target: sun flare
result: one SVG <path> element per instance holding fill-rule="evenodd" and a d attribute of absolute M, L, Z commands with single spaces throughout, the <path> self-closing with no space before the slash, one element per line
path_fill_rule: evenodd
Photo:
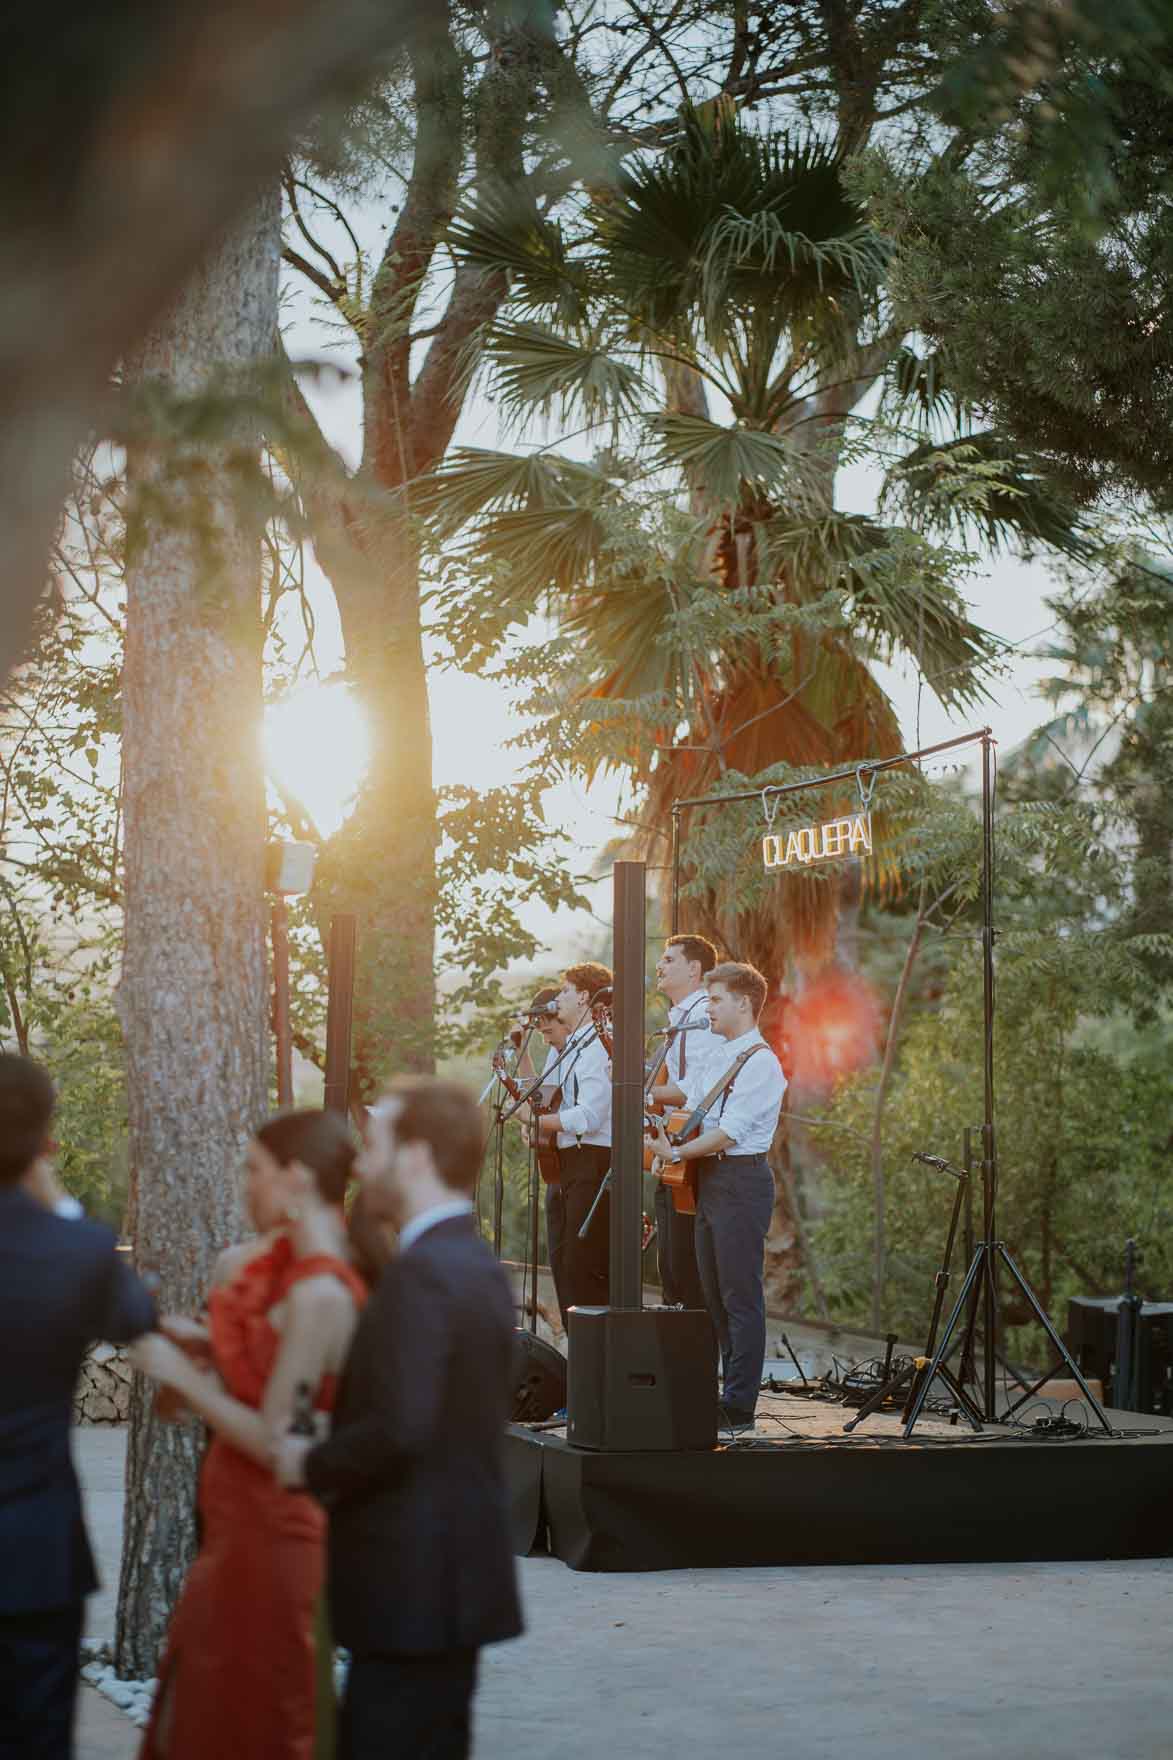
<path fill-rule="evenodd" d="M 370 758 L 370 735 L 366 717 L 347 685 L 335 683 L 308 685 L 267 708 L 263 725 L 263 751 L 267 773 L 285 795 L 295 797 L 321 834 L 328 836 L 339 829 L 348 815 Z"/>

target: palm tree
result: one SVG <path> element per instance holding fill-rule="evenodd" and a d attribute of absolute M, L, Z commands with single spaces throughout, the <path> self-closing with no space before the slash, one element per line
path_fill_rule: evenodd
<path fill-rule="evenodd" d="M 839 159 L 815 137 L 761 137 L 721 103 L 682 116 L 677 140 L 658 157 L 630 161 L 584 201 L 572 238 L 506 191 L 491 192 L 454 222 L 451 241 L 461 263 L 511 278 L 507 316 L 484 337 L 492 394 L 513 422 L 556 416 L 608 445 L 588 465 L 561 453 L 455 452 L 418 498 L 445 541 L 472 526 L 458 575 L 465 619 L 470 574 L 499 619 L 547 609 L 567 642 L 580 721 L 580 766 L 623 765 L 643 793 L 643 839 L 663 837 L 673 799 L 899 752 L 902 738 L 893 709 L 870 667 L 896 651 L 914 655 L 936 694 L 950 706 L 974 702 L 993 641 L 965 615 L 950 554 L 914 527 L 836 511 L 832 492 L 849 410 L 879 373 L 890 365 L 894 395 L 932 419 L 945 393 L 916 370 L 882 295 L 884 248 L 846 188 Z M 840 887 L 810 877 L 786 879 L 766 896 L 736 860 L 707 850 L 708 875 L 693 862 L 690 917 L 766 971 L 781 972 L 788 954 L 823 959 L 834 935 Z M 893 465 L 892 484 L 939 516 L 923 430 Z M 1012 491 L 990 511 L 996 483 L 985 483 L 987 524 L 1010 524 L 1025 511 Z"/>

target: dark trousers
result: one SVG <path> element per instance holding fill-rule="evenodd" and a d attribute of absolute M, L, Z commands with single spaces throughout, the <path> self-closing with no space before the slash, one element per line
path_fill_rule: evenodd
<path fill-rule="evenodd" d="M 699 1186 L 695 1236 L 700 1277 L 720 1346 L 724 1380 L 723 1404 L 734 1415 L 752 1415 L 760 1388 L 765 1349 L 764 1247 L 775 1202 L 774 1179 L 765 1155 L 707 1158 L 698 1162 Z"/>
<path fill-rule="evenodd" d="M 607 1146 L 583 1145 L 558 1150 L 562 1175 L 558 1185 L 547 1188 L 547 1236 L 551 1268 L 563 1321 L 571 1306 L 607 1305 L 609 1298 L 609 1194 L 604 1196 L 594 1214 L 586 1239 L 580 1242 L 578 1233 L 590 1210 L 610 1163 L 610 1150 Z"/>
<path fill-rule="evenodd" d="M 429 1655 L 356 1654 L 352 1659 L 340 1713 L 338 1732 L 338 1760 L 465 1760 L 471 1751 L 471 1710 L 477 1675 L 478 1651 L 466 1650 Z"/>
<path fill-rule="evenodd" d="M 0 1758 L 14 1760 L 71 1760 L 83 1608 L 80 1602 L 61 1610 L 0 1615 Z"/>
<path fill-rule="evenodd" d="M 654 1211 L 659 1271 L 663 1303 L 691 1309 L 703 1309 L 707 1306 L 697 1263 L 693 1214 L 677 1212 L 669 1188 L 657 1180 L 654 1198 Z"/>

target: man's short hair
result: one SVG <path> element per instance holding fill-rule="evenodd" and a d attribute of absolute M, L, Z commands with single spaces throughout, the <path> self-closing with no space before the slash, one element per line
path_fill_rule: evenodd
<path fill-rule="evenodd" d="M 710 973 L 718 961 L 717 951 L 713 944 L 704 937 L 690 933 L 681 933 L 668 936 L 665 947 L 679 946 L 683 949 L 684 957 L 687 962 L 698 962 L 702 979 Z"/>
<path fill-rule="evenodd" d="M 597 991 L 611 986 L 613 981 L 612 972 L 600 963 L 587 961 L 567 968 L 563 974 L 564 982 L 571 984 L 576 990 L 592 995 Z"/>
<path fill-rule="evenodd" d="M 44 1150 L 56 1104 L 55 1090 L 47 1071 L 32 1059 L 12 1053 L 0 1053 L 0 1184 L 13 1184 L 26 1173 Z"/>
<path fill-rule="evenodd" d="M 483 1123 L 481 1111 L 471 1091 L 456 1081 L 424 1075 L 401 1075 L 393 1079 L 387 1092 L 401 1104 L 393 1125 L 396 1139 L 401 1144 L 417 1141 L 429 1145 L 435 1168 L 444 1183 L 459 1192 L 472 1194 L 476 1186 L 483 1154 Z"/>
<path fill-rule="evenodd" d="M 729 993 L 749 997 L 755 1022 L 760 1015 L 768 993 L 767 980 L 758 970 L 748 963 L 728 961 L 715 965 L 706 975 L 705 984 L 721 983 Z"/>

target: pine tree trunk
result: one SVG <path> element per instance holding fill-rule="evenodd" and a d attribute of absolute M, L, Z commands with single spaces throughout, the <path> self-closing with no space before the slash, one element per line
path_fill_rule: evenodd
<path fill-rule="evenodd" d="M 126 838 L 125 949 L 119 1001 L 127 1052 L 131 1173 L 130 1223 L 138 1266 L 158 1275 L 160 1309 L 193 1315 L 202 1308 L 216 1252 L 245 1234 L 241 1169 L 246 1138 L 266 1111 L 268 1080 L 263 874 L 265 815 L 259 735 L 261 700 L 260 552 L 256 513 L 239 488 L 257 451 L 256 435 L 242 429 L 198 446 L 142 442 L 131 449 L 123 740 Z M 132 1397 L 116 1660 L 123 1676 L 153 1676 L 173 1604 L 193 1553 L 195 1484 L 203 1434 L 197 1427 L 158 1424 L 149 1388 L 137 1377 Z M 217 372 L 245 373 L 271 352 L 277 317 L 279 202 L 274 192 L 202 270 L 168 319 L 131 364 L 130 377 L 179 397 L 197 395 Z"/>
<path fill-rule="evenodd" d="M 352 1068 L 355 1100 L 370 1100 L 388 1075 L 401 1071 L 430 1072 L 434 1065 L 437 822 L 429 703 L 421 624 L 419 551 L 408 521 L 387 520 L 376 548 L 334 559 L 332 574 L 346 647 L 348 675 L 368 716 L 372 760 L 352 816 L 327 849 L 320 876 L 320 890 L 328 909 L 356 914 L 359 937 Z"/>

